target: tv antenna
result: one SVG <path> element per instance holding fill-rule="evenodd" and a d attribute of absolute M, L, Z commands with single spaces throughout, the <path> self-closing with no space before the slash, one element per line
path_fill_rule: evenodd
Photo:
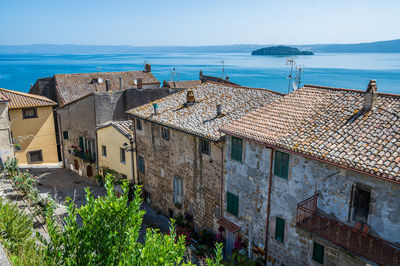
<path fill-rule="evenodd" d="M 225 77 L 224 64 L 224 60 L 220 60 L 222 61 L 215 61 L 218 63 L 222 63 L 222 78 L 225 79 L 226 75 Z"/>
<path fill-rule="evenodd" d="M 297 67 L 297 75 L 295 79 L 297 80 L 297 87 L 300 88 L 301 80 L 301 74 L 304 73 L 304 65 L 302 66 Z"/>
<path fill-rule="evenodd" d="M 296 62 L 294 58 L 287 58 L 286 61 L 286 65 L 290 65 L 291 67 L 290 73 L 288 77 L 289 81 L 288 93 L 290 93 L 291 89 L 292 79 L 296 79 L 294 78 L 293 77 L 293 68 L 296 64 Z"/>
<path fill-rule="evenodd" d="M 174 69 L 171 71 L 171 81 L 176 82 L 174 81 L 179 81 L 179 80 L 180 75 L 179 74 L 176 70 L 176 68 L 172 68 Z"/>

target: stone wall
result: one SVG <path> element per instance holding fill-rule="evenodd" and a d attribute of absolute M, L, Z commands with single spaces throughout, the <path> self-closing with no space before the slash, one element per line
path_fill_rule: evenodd
<path fill-rule="evenodd" d="M 195 229 L 203 228 L 212 229 L 217 229 L 215 223 L 219 216 L 220 175 L 221 157 L 221 149 L 215 144 L 211 142 L 211 151 L 210 155 L 206 155 L 200 152 L 200 138 L 176 130 L 170 129 L 170 141 L 164 140 L 161 135 L 161 126 L 142 120 L 142 130 L 136 130 L 137 142 L 137 151 L 138 155 L 143 157 L 145 162 L 145 173 L 139 172 L 139 181 L 143 183 L 145 192 L 150 193 L 151 201 L 150 206 L 167 216 L 171 215 L 169 209 L 173 211 L 175 217 L 186 212 L 188 212 L 194 216 L 194 223 Z M 176 175 L 182 178 L 183 182 L 183 202 L 182 206 L 177 206 L 174 202 L 173 180 Z"/>
<path fill-rule="evenodd" d="M 11 143 L 10 132 L 10 124 L 8 110 L 8 103 L 0 103 L 0 157 L 3 161 L 4 162 L 6 161 L 8 157 L 14 157 L 13 148 Z"/>
<path fill-rule="evenodd" d="M 268 244 L 269 264 L 302 265 L 318 265 L 312 260 L 313 240 L 325 246 L 324 264 L 329 265 L 366 265 L 363 261 L 355 255 L 296 227 L 296 211 L 298 203 L 314 195 L 316 182 L 318 180 L 317 194 L 319 194 L 318 201 L 318 209 L 327 216 L 353 227 L 357 221 L 353 221 L 352 213 L 349 209 L 351 205 L 352 187 L 356 185 L 371 189 L 370 209 L 367 223 L 371 226 L 370 234 L 398 244 L 400 237 L 399 219 L 400 215 L 400 185 L 321 162 L 290 153 L 289 162 L 289 174 L 288 181 L 273 174 L 272 181 L 271 205 Z M 239 217 L 237 218 L 225 212 L 227 217 L 241 226 L 241 233 L 256 244 L 261 243 L 265 234 L 267 196 L 265 192 L 268 188 L 269 165 L 271 150 L 260 145 L 243 142 L 244 157 L 243 164 L 232 161 L 229 156 L 230 144 L 230 137 L 227 137 L 227 163 L 226 190 L 239 194 Z M 275 225 L 276 217 L 283 218 L 285 222 L 284 243 L 275 240 Z M 258 234 L 251 239 L 250 229 L 256 229 Z M 264 200 L 260 206 L 256 203 Z M 258 196 L 252 196 L 259 191 Z"/>

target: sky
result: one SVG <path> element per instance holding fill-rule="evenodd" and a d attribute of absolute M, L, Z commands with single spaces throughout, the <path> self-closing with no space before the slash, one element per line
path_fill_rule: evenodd
<path fill-rule="evenodd" d="M 140 0 L 0 0 L 0 45 L 41 44 L 129 45 L 140 46 L 179 45 L 185 46 L 243 44 L 304 44 L 327 43 L 354 43 L 396 39 L 400 39 L 400 0 L 394 0 L 300 0 Z"/>

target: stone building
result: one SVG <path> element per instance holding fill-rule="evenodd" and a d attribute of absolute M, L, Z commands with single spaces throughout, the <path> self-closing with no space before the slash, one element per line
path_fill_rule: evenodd
<path fill-rule="evenodd" d="M 375 81 L 371 81 L 366 91 L 351 90 L 307 85 L 267 106 L 259 109 L 222 128 L 221 132 L 228 135 L 226 143 L 226 185 L 225 218 L 237 225 L 236 232 L 246 240 L 250 255 L 265 256 L 269 265 L 363 265 L 367 263 L 383 265 L 399 265 L 400 261 L 400 121 L 399 117 L 400 95 L 377 93 Z"/>
<path fill-rule="evenodd" d="M 64 166 L 73 170 L 79 174 L 86 177 L 92 177 L 98 173 L 97 157 L 96 128 L 110 121 L 120 121 L 127 120 L 127 116 L 125 112 L 130 109 L 160 98 L 164 97 L 179 90 L 158 88 L 156 89 L 131 89 L 115 91 L 94 92 L 60 107 L 56 108 L 59 133 L 61 137 L 61 146 L 63 162 Z"/>
<path fill-rule="evenodd" d="M 49 165 L 57 166 L 58 162 L 53 113 L 53 107 L 56 103 L 47 98 L 41 96 L 24 93 L 23 92 L 0 89 L 0 93 L 9 99 L 8 106 L 8 111 L 7 118 L 9 119 L 12 141 L 15 148 L 15 156 L 18 160 L 20 166 L 35 165 Z M 8 146 L 9 135 L 4 133 L 5 140 Z M 7 110 L 3 110 L 3 116 L 4 112 Z"/>
<path fill-rule="evenodd" d="M 11 138 L 10 124 L 8 112 L 8 103 L 11 101 L 6 96 L 1 93 L 0 94 L 0 157 L 2 161 L 3 162 L 4 162 L 9 158 L 13 158 L 14 156 Z"/>
<path fill-rule="evenodd" d="M 164 80 L 163 83 L 163 87 L 168 88 L 186 89 L 197 86 L 201 84 L 201 81 L 199 80 L 193 80 L 175 81 L 168 81 Z"/>
<path fill-rule="evenodd" d="M 224 134 L 217 132 L 221 126 L 234 120 L 257 108 L 267 104 L 281 97 L 281 94 L 269 90 L 250 88 L 210 82 L 174 94 L 131 110 L 127 113 L 135 120 L 135 133 L 137 152 L 138 174 L 139 182 L 143 185 L 145 200 L 153 208 L 170 217 L 188 214 L 192 216 L 195 228 L 215 229 L 217 221 L 221 215 L 222 192 L 224 185 L 223 173 L 224 169 Z"/>

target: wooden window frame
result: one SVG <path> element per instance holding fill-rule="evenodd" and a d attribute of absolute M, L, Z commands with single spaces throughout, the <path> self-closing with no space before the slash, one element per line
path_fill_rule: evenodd
<path fill-rule="evenodd" d="M 316 263 L 322 264 L 324 263 L 324 259 L 325 247 L 322 245 L 314 241 L 313 244 L 312 257 L 313 261 L 318 262 Z M 322 249 L 322 254 L 321 259 L 318 255 L 318 250 L 320 253 Z"/>
<path fill-rule="evenodd" d="M 102 152 L 102 156 L 105 157 L 107 157 L 107 147 L 105 145 L 101 145 Z"/>
<path fill-rule="evenodd" d="M 230 192 L 227 192 L 227 212 L 237 217 L 238 217 L 239 211 L 239 196 L 236 195 Z"/>
<path fill-rule="evenodd" d="M 285 224 L 285 220 L 279 217 L 276 217 L 275 232 L 275 240 L 282 243 L 284 242 Z"/>
<path fill-rule="evenodd" d="M 29 151 L 27 152 L 29 161 L 29 163 L 36 163 L 43 162 L 43 154 L 42 150 L 35 150 L 33 151 Z M 31 157 L 31 153 L 35 153 L 33 152 L 40 152 L 40 160 L 36 161 L 32 161 Z"/>
<path fill-rule="evenodd" d="M 176 175 L 175 174 L 173 181 L 173 183 L 174 203 L 181 204 L 183 203 L 183 180 L 180 176 Z"/>
<path fill-rule="evenodd" d="M 22 115 L 23 119 L 39 118 L 38 117 L 38 115 L 37 108 L 23 108 L 22 111 Z M 34 115 L 32 116 L 26 115 L 25 111 L 26 112 L 30 110 L 33 110 L 34 111 Z"/>
<path fill-rule="evenodd" d="M 243 139 L 232 136 L 231 143 L 231 159 L 238 162 L 242 163 L 243 158 Z M 240 144 L 240 145 L 237 144 L 241 143 Z"/>
<path fill-rule="evenodd" d="M 165 127 L 162 127 L 161 130 L 161 134 L 163 139 L 167 141 L 171 140 L 170 139 L 170 129 Z"/>
<path fill-rule="evenodd" d="M 287 153 L 276 150 L 275 152 L 274 165 L 274 175 L 284 179 L 287 180 L 288 180 L 289 170 L 289 163 L 290 155 Z"/>

